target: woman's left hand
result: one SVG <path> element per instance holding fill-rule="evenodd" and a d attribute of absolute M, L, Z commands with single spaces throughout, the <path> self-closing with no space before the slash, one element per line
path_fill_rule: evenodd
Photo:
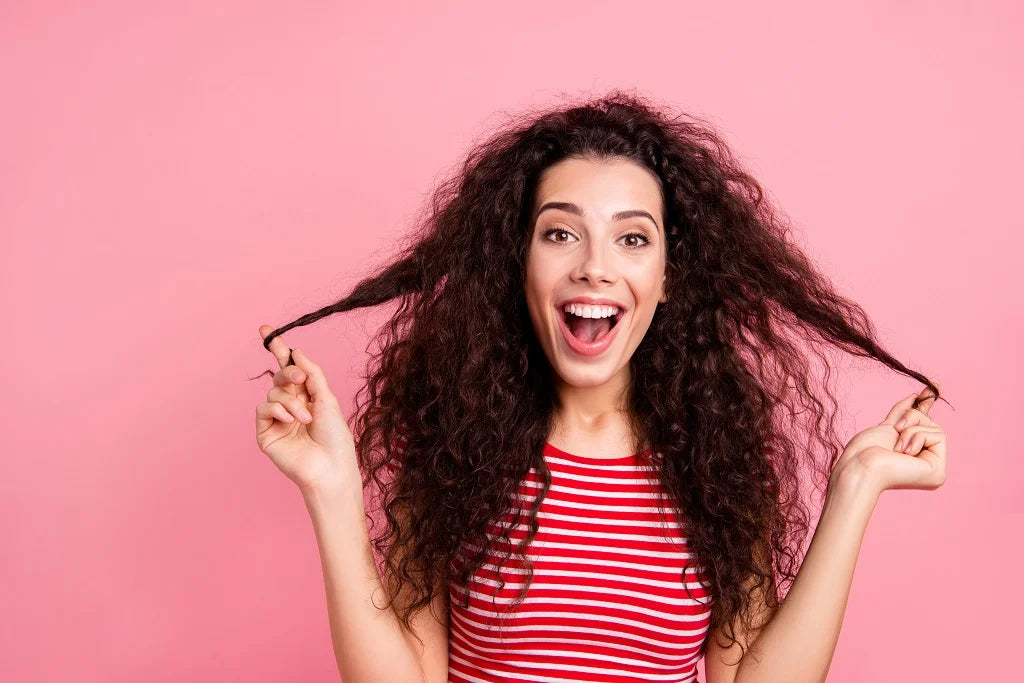
<path fill-rule="evenodd" d="M 935 400 L 934 394 L 927 387 L 920 393 L 911 395 L 896 403 L 881 423 L 863 430 L 849 441 L 833 470 L 833 481 L 851 467 L 866 474 L 879 493 L 888 489 L 918 489 L 933 490 L 944 484 L 946 478 L 947 438 L 941 427 L 929 417 L 928 413 Z M 921 405 L 917 409 L 911 408 L 914 398 L 923 397 Z"/>

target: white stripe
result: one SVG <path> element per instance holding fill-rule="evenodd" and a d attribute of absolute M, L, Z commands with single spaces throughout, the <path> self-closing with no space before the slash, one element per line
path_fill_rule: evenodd
<path fill-rule="evenodd" d="M 684 545 L 687 539 L 661 535 L 595 531 L 570 529 L 540 525 L 537 534 L 543 533 L 552 536 L 571 538 L 593 538 L 612 539 L 628 541 L 654 542 L 675 545 Z M 510 531 L 529 531 L 529 523 L 521 523 L 511 526 L 506 524 L 500 527 L 503 531 L 506 527 Z M 500 538 L 501 534 L 487 533 L 493 538 Z M 533 542 L 538 543 L 536 537 Z"/>
<path fill-rule="evenodd" d="M 628 490 L 622 491 L 599 491 L 592 488 L 580 488 L 552 483 L 549 488 L 545 500 L 549 499 L 553 493 L 569 493 L 581 496 L 600 499 L 611 498 L 650 500 L 670 501 L 671 497 L 661 492 L 641 492 Z M 541 489 L 541 484 L 537 482 L 523 481 L 520 485 L 537 489 Z"/>
<path fill-rule="evenodd" d="M 545 658 L 558 657 L 580 657 L 592 659 L 603 662 L 613 658 L 602 653 L 595 653 L 563 648 L 522 649 L 518 648 L 513 652 L 524 655 L 539 655 Z M 653 661 L 649 661 L 645 659 L 623 658 L 623 662 L 631 666 L 643 666 L 668 671 L 677 671 L 691 663 L 692 653 L 690 657 L 681 661 L 677 660 L 668 663 Z M 450 644 L 463 653 L 489 658 L 485 653 L 503 653 L 508 651 L 504 649 L 478 648 L 468 641 L 459 642 L 452 640 Z M 609 649 L 618 652 L 624 649 L 610 644 L 603 644 Z M 653 653 L 643 650 L 635 650 L 641 655 L 650 655 Z M 456 638 L 463 640 L 457 633 Z M 557 665 L 557 661 L 550 662 Z"/>
<path fill-rule="evenodd" d="M 473 683 L 492 683 L 492 681 L 490 680 L 478 678 L 469 674 L 455 670 L 450 667 L 449 670 L 449 683 L 450 683 L 452 676 L 457 676 L 460 680 L 464 679 Z M 450 654 L 450 657 L 456 661 L 466 665 L 473 666 L 464 660 Z"/>
<path fill-rule="evenodd" d="M 619 588 L 611 589 L 604 586 L 575 584 L 571 585 L 532 581 L 529 589 L 546 589 L 595 593 L 606 595 L 613 589 L 616 596 L 627 596 L 659 602 L 667 605 L 684 606 L 704 605 L 705 603 L 695 598 L 670 598 L 658 595 L 653 595 L 649 592 L 629 590 Z M 534 604 L 538 601 L 556 601 L 561 604 L 570 598 L 562 598 L 545 597 L 536 599 L 531 603 L 528 597 L 525 602 Z M 695 590 L 705 589 L 703 584 L 695 582 L 686 582 L 685 586 Z M 479 577 L 475 581 L 497 587 L 498 581 Z M 495 602 L 499 604 L 510 604 L 514 599 L 495 596 Z M 511 589 L 523 585 L 523 582 L 505 582 L 505 589 Z M 460 594 L 464 594 L 466 589 L 462 587 L 455 587 Z M 491 594 L 479 596 L 484 599 L 490 600 Z M 681 581 L 675 586 L 683 590 L 683 585 Z M 567 576 L 577 576 L 568 572 Z M 615 605 L 614 601 L 605 604 Z"/>
<path fill-rule="evenodd" d="M 560 670 L 586 673 L 605 674 L 609 673 L 609 667 L 597 667 L 565 664 L 560 662 L 556 667 Z M 502 664 L 529 669 L 546 670 L 551 668 L 550 664 L 545 663 L 523 662 L 512 660 L 503 660 Z M 660 675 L 654 674 L 645 674 L 646 680 L 655 681 L 664 681 L 677 675 L 673 674 Z M 601 655 L 603 661 L 630 663 L 636 661 L 609 655 Z M 516 671 L 517 679 L 541 680 L 520 672 Z M 589 653 L 577 653 L 581 658 L 588 658 Z M 472 666 L 468 661 L 457 658 L 462 663 Z M 455 646 L 467 655 L 473 654 L 464 650 Z"/>
<path fill-rule="evenodd" d="M 541 567 L 534 570 L 533 581 L 541 577 L 554 577 L 559 576 L 582 580 L 586 579 L 611 580 L 653 587 L 668 589 L 682 587 L 681 580 L 669 581 L 643 578 L 631 576 L 616 575 L 600 572 L 590 572 L 571 570 L 558 570 Z M 498 581 L 474 575 L 473 580 L 497 586 Z M 685 584 L 691 587 L 699 587 L 706 588 L 708 584 L 698 581 L 690 581 Z M 520 586 L 527 582 L 506 581 L 504 586 Z M 481 565 L 498 573 L 497 566 L 492 564 Z M 689 566 L 685 571 L 690 574 L 697 574 Z M 465 590 L 463 586 L 458 588 Z M 453 582 L 452 587 L 456 587 Z"/>
<path fill-rule="evenodd" d="M 692 553 L 688 552 L 657 551 L 644 549 L 622 548 L 605 548 L 585 544 L 557 542 L 535 539 L 530 547 L 575 550 L 581 550 L 589 552 L 604 552 L 628 555 L 634 555 L 651 558 L 678 559 L 686 559 L 692 557 Z M 549 554 L 540 559 L 547 561 L 561 558 Z M 501 545 L 506 546 L 510 545 L 502 541 Z"/>
<path fill-rule="evenodd" d="M 502 653 L 509 651 L 505 647 L 489 648 L 481 647 L 469 641 L 469 636 L 475 640 L 498 644 L 503 644 L 527 642 L 545 642 L 572 645 L 583 645 L 599 647 L 609 647 L 618 650 L 627 650 L 651 657 L 674 662 L 673 666 L 684 666 L 690 663 L 693 658 L 694 651 L 681 655 L 668 655 L 656 653 L 649 649 L 623 645 L 595 639 L 575 638 L 526 637 L 522 638 L 492 638 L 469 633 L 457 633 L 453 632 L 451 636 L 461 638 L 476 651 Z M 693 650 L 699 649 L 700 643 L 696 642 Z M 666 649 L 678 648 L 678 645 L 671 645 Z"/>
<path fill-rule="evenodd" d="M 571 564 L 590 565 L 604 567 L 614 567 L 639 571 L 645 571 L 649 573 L 663 573 L 676 575 L 681 571 L 677 568 L 660 565 L 651 565 L 643 562 L 637 563 L 615 560 L 607 560 L 600 558 L 584 558 L 572 556 L 548 556 L 542 559 L 546 562 L 556 561 L 563 564 Z M 500 571 L 521 574 L 527 574 L 527 569 L 505 565 Z M 494 563 L 485 562 L 481 566 L 498 572 L 498 566 Z M 703 571 L 698 568 L 694 568 L 695 571 Z M 683 557 L 690 557 L 688 553 Z M 535 574 L 538 572 L 535 566 Z"/>
<path fill-rule="evenodd" d="M 603 517 L 596 515 L 583 517 L 540 510 L 537 514 L 538 520 L 545 519 L 560 520 L 586 524 L 594 524 L 617 525 L 627 524 L 631 527 L 648 527 L 664 529 L 682 529 L 684 525 L 667 520 L 667 525 L 661 521 L 632 520 L 626 521 L 618 517 Z M 651 513 L 658 510 L 646 510 Z"/>
<path fill-rule="evenodd" d="M 501 618 L 504 623 L 514 622 L 523 618 L 549 618 L 553 620 L 578 620 L 586 618 L 592 621 L 596 619 L 604 622 L 635 627 L 648 632 L 654 632 L 669 636 L 678 635 L 682 633 L 698 634 L 702 629 L 683 631 L 677 628 L 659 626 L 643 621 L 601 614 L 578 614 L 556 611 L 543 611 L 515 612 L 508 614 L 498 614 L 492 611 L 487 611 L 471 605 L 464 610 L 459 604 L 459 615 L 469 613 L 493 619 Z M 690 622 L 702 619 L 702 615 L 679 615 L 679 622 Z M 667 616 L 655 610 L 643 610 L 644 612 L 664 618 Z M 585 601 L 596 606 L 607 606 L 607 603 L 599 601 Z M 623 606 L 623 611 L 636 612 L 640 610 L 631 606 Z M 513 627 L 526 630 L 537 629 L 538 625 Z M 482 628 L 495 629 L 494 625 L 481 624 Z M 564 626 L 574 632 L 578 630 L 575 626 Z M 637 639 L 641 637 L 629 635 L 630 638 Z M 705 610 L 706 616 L 711 610 Z M 625 635 L 619 632 L 620 637 Z"/>
<path fill-rule="evenodd" d="M 640 484 L 647 485 L 657 485 L 661 480 L 657 477 L 641 477 L 631 478 L 603 476 L 599 474 L 580 474 L 573 472 L 556 470 L 552 470 L 552 479 L 566 479 L 579 482 L 607 484 L 632 485 Z M 648 470 L 647 471 L 654 472 L 654 470 Z M 539 483 L 539 477 L 536 483 Z"/>
<path fill-rule="evenodd" d="M 635 472 L 656 472 L 657 470 L 648 465 L 625 464 L 615 465 L 600 465 L 594 466 L 563 458 L 556 455 L 550 455 L 545 458 L 546 462 L 553 462 L 559 464 L 580 468 L 591 468 L 595 470 L 606 471 Z M 601 459 L 595 459 L 598 463 Z"/>
<path fill-rule="evenodd" d="M 558 505 L 569 506 L 573 508 L 607 512 L 624 512 L 650 514 L 659 512 L 659 508 L 654 506 L 604 505 L 598 505 L 573 501 L 545 498 L 543 502 L 546 505 Z M 536 495 L 526 495 L 519 493 L 514 493 L 511 497 L 531 504 L 535 500 Z M 618 519 L 620 523 L 628 523 L 628 520 Z"/>
<path fill-rule="evenodd" d="M 522 616 L 535 616 L 541 613 L 527 608 L 554 606 L 562 610 L 571 607 L 589 607 L 607 609 L 613 608 L 634 614 L 660 618 L 668 621 L 684 619 L 688 620 L 699 617 L 695 615 L 675 615 L 656 608 L 650 608 L 630 603 L 621 603 L 607 599 L 603 600 L 561 596 L 556 599 L 547 598 L 541 599 L 535 598 L 531 600 L 528 595 L 517 609 Z M 680 606 L 704 607 L 710 605 L 710 597 L 703 600 L 685 598 L 671 603 Z M 605 619 L 604 612 L 597 609 L 592 611 L 578 609 L 570 611 L 559 611 L 565 616 L 589 615 Z M 480 599 L 484 602 L 499 605 L 510 605 L 514 599 L 489 595 Z"/>
<path fill-rule="evenodd" d="M 685 647 L 676 642 L 632 634 L 624 634 L 621 630 L 597 628 L 597 627 L 555 624 L 530 626 L 509 624 L 507 619 L 502 624 L 501 632 L 528 634 L 535 633 L 543 630 L 550 631 L 559 631 L 575 635 L 582 634 L 588 634 L 608 636 L 614 636 L 619 638 L 628 637 L 631 641 L 643 643 L 664 648 L 672 648 Z M 482 622 L 470 618 L 465 612 L 461 611 L 452 615 L 452 622 L 461 626 L 464 631 L 469 631 L 462 624 L 471 624 L 484 631 L 493 632 L 498 628 L 495 624 Z M 699 639 L 686 647 L 701 647 L 702 637 L 707 633 L 707 625 L 690 629 L 679 628 L 672 631 L 673 635 L 695 637 Z"/>

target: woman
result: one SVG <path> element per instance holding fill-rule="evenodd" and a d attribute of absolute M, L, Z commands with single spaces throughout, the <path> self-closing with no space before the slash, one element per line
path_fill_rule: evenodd
<path fill-rule="evenodd" d="M 698 120 L 666 113 L 637 96 L 614 93 L 583 106 L 539 112 L 512 124 L 473 150 L 457 176 L 436 191 L 432 212 L 399 258 L 356 286 L 349 296 L 280 328 L 260 327 L 261 338 L 282 366 L 255 419 L 258 445 L 301 489 L 318 535 L 337 665 L 344 681 L 494 681 L 499 680 L 694 681 L 703 655 L 708 683 L 824 680 L 834 651 L 864 530 L 881 490 L 895 488 L 935 489 L 945 481 L 946 435 L 927 413 L 939 394 L 937 385 L 884 351 L 864 310 L 838 294 L 789 238 L 786 225 L 714 131 Z M 319 366 L 278 335 L 332 314 L 396 300 L 402 302 L 380 335 L 382 346 L 358 395 L 354 438 Z M 823 344 L 879 361 L 927 386 L 900 401 L 843 446 L 832 428 L 836 412 Z M 370 541 L 362 492 L 372 479 L 380 489 L 387 533 Z M 811 517 L 799 482 L 806 472 L 825 501 L 810 547 L 799 559 Z M 823 387 L 813 381 L 813 360 L 822 360 Z M 370 545 L 385 558 L 382 580 Z"/>

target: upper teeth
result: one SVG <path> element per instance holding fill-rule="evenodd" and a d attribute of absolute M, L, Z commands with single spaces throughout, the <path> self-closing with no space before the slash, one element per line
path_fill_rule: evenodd
<path fill-rule="evenodd" d="M 590 318 L 604 318 L 619 314 L 620 310 L 617 306 L 595 306 L 576 304 L 569 304 L 564 307 L 564 311 L 581 317 Z"/>

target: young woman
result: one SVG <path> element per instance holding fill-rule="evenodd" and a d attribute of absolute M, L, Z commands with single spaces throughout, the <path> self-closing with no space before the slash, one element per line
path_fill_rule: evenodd
<path fill-rule="evenodd" d="M 260 326 L 260 335 L 281 366 L 256 417 L 257 444 L 301 490 L 313 521 L 321 554 L 335 654 L 344 683 L 367 681 L 694 681 L 703 655 L 708 683 L 823 682 L 836 646 L 862 536 L 881 491 L 898 488 L 936 489 L 946 480 L 946 437 L 928 413 L 940 391 L 927 377 L 906 367 L 883 349 L 864 310 L 837 293 L 789 237 L 786 224 L 713 130 L 698 119 L 667 113 L 639 97 L 618 92 L 580 106 L 537 112 L 511 125 L 474 149 L 456 177 L 438 189 L 426 220 L 399 258 L 358 284 L 346 298 L 279 328 Z M 333 314 L 397 300 L 401 303 L 380 334 L 381 348 L 357 397 L 353 435 L 320 367 L 278 335 Z M 926 386 L 879 413 L 880 422 L 840 442 L 833 427 L 837 407 L 829 383 L 828 346 L 878 361 Z M 388 528 L 371 541 L 363 492 L 374 481 Z M 807 475 L 824 499 L 811 545 L 800 558 L 815 503 L 800 484 Z M 816 359 L 825 380 L 813 381 Z M 379 574 L 373 549 L 384 555 Z"/>

